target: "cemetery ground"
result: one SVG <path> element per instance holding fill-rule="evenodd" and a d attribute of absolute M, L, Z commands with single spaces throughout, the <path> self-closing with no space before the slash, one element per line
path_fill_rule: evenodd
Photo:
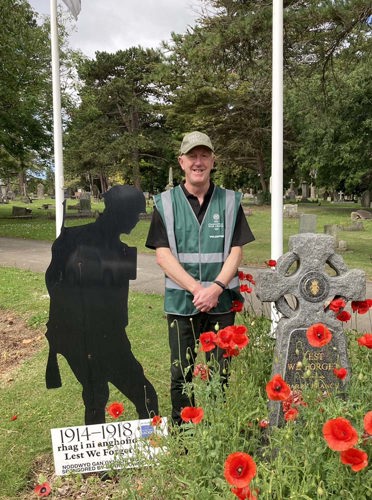
<path fill-rule="evenodd" d="M 372 350 L 358 344 L 357 339 L 364 333 L 345 327 L 350 365 L 352 373 L 346 400 L 336 394 L 324 396 L 315 383 L 304 390 L 302 395 L 306 405 L 300 405 L 298 420 L 287 421 L 283 427 L 272 429 L 266 425 L 268 416 L 266 385 L 270 378 L 274 347 L 268 321 L 255 313 L 248 304 L 247 312 L 238 313 L 236 323 L 247 325 L 250 342 L 232 361 L 230 382 L 226 394 L 222 394 L 217 378 L 212 376 L 208 383 L 200 377 L 195 379 L 196 404 L 204 410 L 204 418 L 199 424 L 186 424 L 185 433 L 171 433 L 157 461 L 148 467 L 109 472 L 110 480 L 102 481 L 98 475 L 55 476 L 51 449 L 50 428 L 81 425 L 84 420 L 80 386 L 65 363 L 60 359 L 63 387 L 55 390 L 45 390 L 44 376 L 48 350 L 44 336 L 49 304 L 43 274 L 2 267 L 0 275 L 0 347 L 1 351 L 0 393 L 1 423 L 0 430 L 0 499 L 37 498 L 33 491 L 35 485 L 48 482 L 51 487 L 50 498 L 113 498 L 166 500 L 174 499 L 223 500 L 235 498 L 224 476 L 224 462 L 229 454 L 240 451 L 250 454 L 257 466 L 257 473 L 250 483 L 251 491 L 261 499 L 337 499 L 366 500 L 372 497 L 372 440 L 363 430 L 363 417 L 371 410 L 372 386 L 370 381 Z M 161 415 L 170 415 L 168 350 L 166 328 L 161 296 L 131 293 L 128 306 L 129 324 L 127 331 L 134 352 L 158 392 Z M 368 453 L 369 465 L 356 473 L 340 461 L 340 453 L 330 450 L 322 434 L 323 423 L 338 417 L 349 419 L 359 435 L 356 447 Z M 246 248 L 245 263 L 262 267 L 264 260 L 269 259 L 269 209 L 256 207 L 248 219 L 257 241 Z M 54 220 L 44 217 L 20 220 L 0 219 L 0 235 L 54 240 Z M 342 254 L 349 268 L 363 268 L 371 279 L 371 221 L 366 221 L 365 231 L 347 234 L 350 254 Z M 317 210 L 319 228 L 328 223 L 345 224 L 349 222 L 350 212 L 341 207 L 305 207 L 306 212 Z M 141 251 L 149 222 L 143 219 L 125 241 Z M 125 410 L 122 419 L 129 420 L 137 418 L 134 407 L 111 385 L 110 400 L 124 402 Z M 298 229 L 298 220 L 284 220 L 285 234 L 295 234 Z M 67 223 L 84 223 L 81 218 Z M 203 364 L 203 353 L 199 353 L 199 362 Z"/>
<path fill-rule="evenodd" d="M 347 250 L 342 252 L 342 256 L 348 268 L 357 268 L 365 271 L 368 279 L 372 280 L 372 219 L 361 221 L 362 230 L 354 230 L 350 214 L 361 208 L 358 204 L 349 202 L 337 203 L 322 202 L 320 203 L 298 203 L 297 215 L 306 214 L 316 215 L 317 221 L 316 229 L 318 233 L 324 233 L 324 226 L 334 225 L 337 229 L 337 238 L 346 242 Z M 27 204 L 17 201 L 6 204 L 0 204 L 0 236 L 51 241 L 55 240 L 54 199 L 46 198 Z M 271 232 L 270 228 L 271 210 L 270 206 L 257 206 L 243 200 L 249 223 L 255 236 L 256 240 L 244 248 L 243 265 L 258 267 L 264 266 L 264 261 L 270 258 L 270 244 Z M 122 238 L 128 245 L 136 247 L 139 253 L 154 253 L 145 247 L 145 242 L 150 222 L 149 217 L 140 221 L 130 235 L 126 235 Z M 284 217 L 283 222 L 283 230 L 284 254 L 288 249 L 288 236 L 299 233 L 299 217 Z M 70 210 L 69 206 L 76 206 L 78 200 L 72 199 L 67 199 L 67 212 L 66 226 L 85 224 L 94 220 L 86 218 L 76 210 Z M 20 217 L 12 217 L 12 209 L 14 205 L 32 210 L 30 216 Z M 104 207 L 103 202 L 92 201 L 92 213 L 102 212 Z M 151 213 L 152 205 L 148 201 L 148 212 Z"/>

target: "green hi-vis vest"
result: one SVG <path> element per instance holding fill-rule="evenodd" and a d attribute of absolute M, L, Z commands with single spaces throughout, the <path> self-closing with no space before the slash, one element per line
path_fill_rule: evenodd
<path fill-rule="evenodd" d="M 178 186 L 154 197 L 155 205 L 161 216 L 166 228 L 171 252 L 177 259 L 187 272 L 203 285 L 208 286 L 216 279 L 230 251 L 232 238 L 242 194 L 215 186 L 208 208 L 201 224 L 198 221 L 192 208 L 181 187 Z M 193 295 L 166 276 L 165 281 L 165 296 L 164 309 L 166 313 L 182 315 L 194 315 L 199 312 L 192 303 Z M 217 314 L 229 312 L 232 306 L 232 300 L 243 300 L 239 290 L 239 282 L 237 274 L 227 286 L 220 296 L 218 304 L 209 314 Z"/>

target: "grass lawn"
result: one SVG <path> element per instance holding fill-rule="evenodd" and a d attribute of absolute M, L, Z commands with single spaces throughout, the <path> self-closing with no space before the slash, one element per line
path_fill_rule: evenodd
<path fill-rule="evenodd" d="M 53 218 L 53 210 L 46 210 L 39 208 L 44 204 L 48 203 L 53 204 L 55 200 L 37 200 L 27 205 L 17 202 L 16 206 L 26 206 L 32 209 L 33 218 L 17 220 L 11 217 L 12 204 L 0 205 L 0 236 L 37 239 L 51 241 L 55 240 L 55 222 Z M 270 258 L 271 248 L 271 208 L 267 206 L 257 206 L 247 205 L 251 212 L 248 216 L 248 221 L 255 236 L 256 240 L 252 243 L 244 247 L 244 257 L 243 264 L 258 267 L 264 266 L 264 262 Z M 347 241 L 347 250 L 341 254 L 348 268 L 357 268 L 365 271 L 368 279 L 372 280 L 372 219 L 363 221 L 364 231 L 339 230 L 337 239 Z M 318 205 L 314 203 L 307 203 L 298 205 L 298 214 L 314 214 L 317 218 L 317 233 L 324 233 L 324 225 L 335 224 L 347 228 L 351 226 L 351 212 L 361 207 L 353 203 L 327 204 Z M 123 240 L 130 245 L 137 247 L 139 253 L 153 253 L 145 247 L 145 243 L 150 221 L 146 219 L 140 221 L 130 235 L 123 236 Z M 283 252 L 288 252 L 288 240 L 290 235 L 297 234 L 299 229 L 299 218 L 283 218 Z M 66 220 L 66 226 L 85 224 L 95 219 L 84 219 L 76 218 Z M 103 202 L 96 203 L 92 202 L 92 210 L 102 212 L 104 207 Z M 67 200 L 67 206 L 76 204 L 76 200 Z M 151 206 L 147 209 L 151 213 Z M 73 213 L 70 209 L 66 213 Z"/>

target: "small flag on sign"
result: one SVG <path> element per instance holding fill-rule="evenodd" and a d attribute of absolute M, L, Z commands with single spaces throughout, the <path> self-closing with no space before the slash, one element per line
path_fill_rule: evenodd
<path fill-rule="evenodd" d="M 80 13 L 81 7 L 81 0 L 63 0 L 63 1 L 66 5 L 75 19 L 76 21 L 79 13 Z"/>

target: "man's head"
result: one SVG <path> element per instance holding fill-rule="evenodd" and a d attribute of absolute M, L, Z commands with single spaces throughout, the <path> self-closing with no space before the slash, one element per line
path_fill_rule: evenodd
<path fill-rule="evenodd" d="M 180 151 L 180 155 L 188 154 L 192 149 L 198 146 L 203 146 L 209 149 L 214 153 L 214 148 L 210 139 L 207 135 L 201 132 L 197 131 L 193 131 L 185 135 L 181 144 Z"/>
<path fill-rule="evenodd" d="M 199 131 L 195 131 L 185 135 L 180 148 L 179 163 L 185 175 L 185 186 L 191 193 L 195 190 L 205 190 L 209 187 L 210 181 L 210 174 L 214 164 L 214 149 L 210 138 L 205 134 Z"/>
<path fill-rule="evenodd" d="M 110 219 L 110 223 L 114 224 L 117 229 L 122 233 L 129 233 L 135 226 L 139 219 L 139 214 L 146 212 L 146 201 L 142 192 L 133 186 L 127 185 L 116 185 L 103 194 L 105 206 L 104 215 Z"/>

